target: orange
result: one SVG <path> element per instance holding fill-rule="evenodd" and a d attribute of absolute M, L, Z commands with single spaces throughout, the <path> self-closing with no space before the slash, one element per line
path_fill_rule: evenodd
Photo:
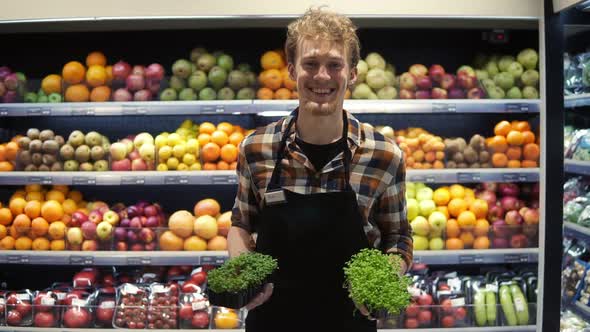
<path fill-rule="evenodd" d="M 539 146 L 535 143 L 530 143 L 525 145 L 523 149 L 523 153 L 524 159 L 533 161 L 537 161 L 540 155 L 540 151 Z"/>
<path fill-rule="evenodd" d="M 523 138 L 523 144 L 535 143 L 535 135 L 533 132 L 529 131 L 524 131 L 522 132 Z"/>
<path fill-rule="evenodd" d="M 8 226 L 9 225 L 12 223 L 13 217 L 12 213 L 10 209 L 3 207 L 5 208 L 0 208 L 0 225 Z"/>
<path fill-rule="evenodd" d="M 515 130 L 522 132 L 529 131 L 531 130 L 530 123 L 529 125 L 528 121 L 514 121 L 516 122 L 512 124 L 512 129 Z"/>
<path fill-rule="evenodd" d="M 107 76 L 106 71 L 104 67 L 100 65 L 93 65 L 88 68 L 88 69 L 86 73 L 86 82 L 92 87 L 97 87 L 105 84 L 106 82 Z"/>
<path fill-rule="evenodd" d="M 522 152 L 522 148 L 519 146 L 511 146 L 507 149 L 506 154 L 507 158 L 510 160 L 520 160 L 521 158 Z"/>
<path fill-rule="evenodd" d="M 27 215 L 23 214 L 18 214 L 15 218 L 13 222 L 13 225 L 19 233 L 24 233 L 28 232 L 31 227 L 31 220 Z"/>
<path fill-rule="evenodd" d="M 216 251 L 226 251 L 227 249 L 227 241 L 226 237 L 218 235 L 209 240 L 207 243 L 207 250 Z"/>
<path fill-rule="evenodd" d="M 24 212 L 29 218 L 33 219 L 39 217 L 41 214 L 41 203 L 36 200 L 32 200 L 34 201 L 30 201 L 25 205 Z"/>
<path fill-rule="evenodd" d="M 448 219 L 446 225 L 446 235 L 448 238 L 452 238 L 457 237 L 460 235 L 461 231 L 459 226 L 456 220 L 454 219 Z"/>
<path fill-rule="evenodd" d="M 217 144 L 220 148 L 229 142 L 229 139 L 228 134 L 223 131 L 215 130 L 211 135 L 211 142 Z"/>
<path fill-rule="evenodd" d="M 475 191 L 474 193 L 473 189 L 466 187 L 464 187 L 465 194 L 465 198 L 469 197 L 474 198 L 475 198 Z"/>
<path fill-rule="evenodd" d="M 287 89 L 291 91 L 296 90 L 296 85 L 297 85 L 296 81 L 295 81 L 291 79 L 288 71 L 286 67 L 283 71 L 282 69 L 281 72 L 283 82 L 283 86 Z M 348 89 L 347 91 L 349 93 L 350 93 Z"/>
<path fill-rule="evenodd" d="M 435 156 L 436 156 L 436 160 L 443 161 L 445 157 L 445 153 L 442 151 L 436 151 Z"/>
<path fill-rule="evenodd" d="M 503 153 L 494 153 L 492 157 L 492 165 L 497 168 L 502 168 L 507 166 L 508 160 L 507 156 Z"/>
<path fill-rule="evenodd" d="M 201 152 L 203 160 L 207 162 L 217 161 L 220 155 L 220 149 L 218 145 L 214 143 L 211 142 L 204 145 Z"/>
<path fill-rule="evenodd" d="M 19 232 L 14 225 L 13 225 L 9 227 L 9 235 L 13 237 L 14 238 L 16 238 L 20 236 L 20 234 Z"/>
<path fill-rule="evenodd" d="M 19 149 L 18 144 L 15 142 L 8 142 L 5 146 L 5 151 L 4 156 L 5 154 L 5 159 L 10 161 L 15 160 Z"/>
<path fill-rule="evenodd" d="M 51 189 L 52 190 L 58 191 L 64 193 L 62 194 L 67 195 L 69 191 L 69 187 L 66 185 L 53 185 Z"/>
<path fill-rule="evenodd" d="M 198 143 L 199 141 L 199 146 L 203 146 L 208 143 L 211 142 L 211 135 L 206 133 L 202 133 L 197 137 Z"/>
<path fill-rule="evenodd" d="M 490 247 L 490 241 L 488 237 L 486 236 L 480 236 L 476 238 L 473 244 L 473 248 L 476 249 L 489 249 Z"/>
<path fill-rule="evenodd" d="M 426 162 L 431 163 L 432 163 L 436 160 L 435 156 L 435 151 L 430 151 L 426 153 L 424 159 L 425 157 Z"/>
<path fill-rule="evenodd" d="M 199 127 L 199 133 L 211 134 L 217 129 L 215 125 L 213 123 L 207 122 L 203 122 Z"/>
<path fill-rule="evenodd" d="M 54 200 L 62 204 L 65 199 L 65 196 L 63 192 L 55 190 L 51 190 L 45 195 L 45 199 L 49 201 L 50 200 Z"/>
<path fill-rule="evenodd" d="M 494 128 L 494 134 L 497 135 L 502 136 L 506 136 L 512 129 L 510 122 L 504 120 L 504 121 L 499 122 Z"/>
<path fill-rule="evenodd" d="M 507 166 L 505 167 L 510 168 L 521 168 L 521 164 L 520 160 L 508 160 Z"/>
<path fill-rule="evenodd" d="M 457 250 L 464 249 L 464 244 L 462 240 L 458 238 L 450 238 L 446 240 L 445 246 L 447 250 Z"/>
<path fill-rule="evenodd" d="M 205 162 L 203 165 L 203 170 L 217 170 L 217 164 L 215 163 L 209 162 Z"/>
<path fill-rule="evenodd" d="M 47 239 L 43 237 L 38 237 L 32 241 L 32 250 L 36 250 L 40 251 L 49 250 L 50 248 L 50 241 Z"/>
<path fill-rule="evenodd" d="M 431 163 L 427 162 L 423 162 L 422 164 L 422 168 L 425 169 L 430 169 L 434 166 Z"/>
<path fill-rule="evenodd" d="M 31 225 L 32 233 L 36 236 L 43 236 L 48 233 L 49 226 L 48 222 L 44 219 L 40 217 L 32 220 Z"/>
<path fill-rule="evenodd" d="M 14 167 L 11 162 L 5 161 L 0 161 L 0 172 L 9 172 L 14 170 Z"/>
<path fill-rule="evenodd" d="M 111 89 L 109 87 L 105 86 L 99 86 L 94 88 L 93 88 L 90 94 L 90 101 L 95 102 L 105 102 L 110 100 L 111 93 Z"/>
<path fill-rule="evenodd" d="M 75 190 L 68 192 L 68 198 L 72 199 L 73 200 L 77 203 L 81 202 L 83 198 L 82 193 L 76 190 Z"/>
<path fill-rule="evenodd" d="M 451 218 L 450 217 L 449 211 L 447 206 L 437 206 L 436 209 L 436 211 L 438 211 L 444 214 L 447 219 Z"/>
<path fill-rule="evenodd" d="M 281 87 L 282 83 L 282 76 L 279 70 L 275 69 L 269 69 L 264 71 L 259 75 L 259 79 L 262 86 L 270 89 L 274 91 L 278 90 Z"/>
<path fill-rule="evenodd" d="M 229 170 L 229 164 L 226 162 L 222 160 L 221 160 L 217 163 L 216 168 L 218 170 Z"/>
<path fill-rule="evenodd" d="M 44 93 L 48 95 L 52 93 L 56 93 L 61 94 L 62 90 L 62 80 L 61 76 L 55 74 L 51 74 L 49 75 L 48 75 L 42 80 L 41 85 L 41 89 L 42 89 Z"/>
<path fill-rule="evenodd" d="M 269 100 L 273 99 L 273 96 L 274 94 L 272 90 L 268 88 L 264 87 L 258 90 L 256 95 L 257 99 L 265 100 Z"/>
<path fill-rule="evenodd" d="M 459 238 L 463 243 L 465 248 L 471 248 L 474 242 L 474 237 L 472 233 L 470 232 L 462 232 Z"/>
<path fill-rule="evenodd" d="M 4 145 L 2 144 L 0 144 L 0 161 L 4 161 L 6 160 L 5 151 L 6 150 Z"/>
<path fill-rule="evenodd" d="M 69 84 L 76 84 L 80 83 L 84 80 L 86 71 L 85 67 L 79 62 L 75 61 L 71 61 L 64 65 L 62 72 L 62 76 L 65 82 Z"/>
<path fill-rule="evenodd" d="M 229 143 L 237 147 L 243 141 L 244 137 L 244 135 L 240 132 L 233 132 L 229 137 Z"/>
<path fill-rule="evenodd" d="M 459 225 L 462 229 L 470 229 L 474 227 L 476 222 L 476 217 L 474 213 L 470 211 L 465 211 L 461 212 L 457 219 L 457 221 Z"/>
<path fill-rule="evenodd" d="M 226 162 L 229 163 L 236 161 L 238 156 L 238 151 L 237 147 L 231 144 L 226 144 L 221 148 L 220 153 L 221 159 Z"/>
<path fill-rule="evenodd" d="M 221 209 L 220 204 L 214 199 L 208 198 L 199 201 L 194 205 L 193 211 L 195 216 L 198 217 L 205 215 L 210 215 L 208 216 L 216 217 L 220 213 Z"/>
<path fill-rule="evenodd" d="M 85 102 L 89 101 L 90 93 L 88 89 L 85 85 L 81 84 L 70 85 L 66 90 L 65 95 L 65 101 L 70 102 Z"/>
<path fill-rule="evenodd" d="M 487 236 L 489 231 L 489 223 L 485 218 L 477 219 L 474 230 L 474 234 L 477 236 Z"/>
<path fill-rule="evenodd" d="M 0 224 L 0 239 L 1 239 L 7 236 L 8 232 L 8 230 L 6 226 Z"/>
<path fill-rule="evenodd" d="M 522 133 L 518 131 L 514 130 L 511 130 L 506 137 L 508 144 L 513 146 L 517 146 L 522 145 L 524 141 L 524 137 Z"/>
<path fill-rule="evenodd" d="M 502 153 L 506 151 L 508 147 L 508 144 L 505 137 L 497 135 L 492 138 L 488 144 L 489 148 L 494 152 L 498 152 Z"/>
<path fill-rule="evenodd" d="M 32 241 L 29 237 L 23 236 L 16 238 L 15 244 L 14 246 L 16 250 L 31 250 L 32 245 Z"/>
<path fill-rule="evenodd" d="M 434 191 L 433 196 L 433 200 L 437 206 L 446 206 L 450 200 L 451 199 L 451 195 L 448 189 L 444 188 L 439 188 Z"/>
<path fill-rule="evenodd" d="M 106 66 L 107 61 L 106 57 L 102 52 L 98 51 L 94 51 L 94 52 L 89 53 L 87 57 L 86 58 L 86 66 L 90 67 L 94 65 L 102 66 Z"/>
<path fill-rule="evenodd" d="M 280 69 L 286 66 L 286 65 L 280 53 L 275 51 L 267 51 L 267 52 L 263 54 L 260 60 L 261 66 L 264 70 L 273 69 Z"/>
<path fill-rule="evenodd" d="M 454 184 L 449 187 L 449 190 L 451 199 L 458 198 L 464 198 L 465 196 L 465 189 L 462 185 L 456 184 Z"/>
<path fill-rule="evenodd" d="M 275 92 L 274 97 L 274 99 L 281 100 L 286 100 L 291 99 L 291 92 L 289 89 L 285 88 L 280 88 Z"/>
<path fill-rule="evenodd" d="M 488 203 L 484 200 L 480 199 L 476 199 L 470 204 L 469 211 L 472 211 L 476 218 L 480 219 L 481 218 L 486 218 L 488 211 Z"/>
<path fill-rule="evenodd" d="M 524 160 L 521 163 L 521 167 L 524 168 L 534 168 L 538 167 L 538 165 L 536 161 Z"/>
<path fill-rule="evenodd" d="M 437 169 L 441 169 L 445 168 L 444 165 L 444 163 L 440 160 L 435 160 L 433 164 L 433 168 Z"/>
<path fill-rule="evenodd" d="M 183 250 L 183 246 L 184 242 L 182 238 L 178 236 L 174 233 L 169 230 L 160 235 L 159 240 L 160 249 L 166 251 L 179 251 Z"/>
<path fill-rule="evenodd" d="M 234 131 L 234 127 L 231 123 L 227 122 L 222 122 L 218 124 L 216 130 L 225 132 L 228 136 L 232 134 Z"/>
<path fill-rule="evenodd" d="M 468 206 L 467 205 L 465 201 L 465 200 L 458 198 L 454 198 L 449 202 L 448 207 L 449 212 L 452 217 L 458 217 L 462 212 L 466 211 Z"/>
<path fill-rule="evenodd" d="M 15 241 L 13 237 L 11 236 L 7 236 L 0 240 L 0 250 L 10 250 L 14 249 L 15 245 Z"/>
<path fill-rule="evenodd" d="M 45 194 L 44 196 L 43 192 L 37 191 L 30 191 L 32 192 L 28 192 L 25 197 L 25 200 L 29 202 L 32 201 L 36 201 L 43 202 L 45 199 Z"/>
<path fill-rule="evenodd" d="M 60 203 L 54 200 L 50 200 L 45 202 L 42 206 L 41 210 L 41 214 L 44 219 L 51 223 L 59 220 L 63 217 L 64 213 L 63 208 Z"/>
<path fill-rule="evenodd" d="M 218 329 L 233 329 L 238 327 L 240 323 L 237 315 L 233 309 L 220 308 L 214 318 L 215 326 Z"/>
<path fill-rule="evenodd" d="M 71 215 L 67 214 L 63 214 L 65 215 L 63 216 L 61 221 L 67 226 L 71 222 L 72 218 Z"/>
<path fill-rule="evenodd" d="M 48 230 L 49 237 L 54 240 L 64 239 L 66 231 L 66 226 L 63 222 L 59 221 L 57 221 L 50 224 Z"/>
<path fill-rule="evenodd" d="M 43 190 L 43 189 L 40 184 L 29 184 L 25 186 L 25 190 L 26 192 L 30 192 L 34 191 L 39 192 Z"/>
<path fill-rule="evenodd" d="M 52 240 L 50 244 L 50 250 L 55 251 L 61 251 L 65 250 L 66 245 L 65 244 L 65 240 Z"/>
<path fill-rule="evenodd" d="M 9 202 L 9 207 L 11 211 L 13 216 L 15 216 L 24 213 L 24 209 L 26 205 L 27 201 L 22 198 L 18 197 L 13 199 Z"/>
<path fill-rule="evenodd" d="M 74 200 L 70 199 L 67 199 L 63 201 L 62 205 L 63 211 L 64 209 L 64 214 L 69 215 L 73 214 L 77 209 L 77 204 Z"/>
<path fill-rule="evenodd" d="M 112 83 L 113 79 L 112 66 L 110 65 L 105 67 L 106 77 L 106 85 L 110 86 Z"/>
<path fill-rule="evenodd" d="M 425 154 L 423 150 L 417 150 L 413 152 L 412 156 L 416 162 L 420 163 L 424 161 Z"/>

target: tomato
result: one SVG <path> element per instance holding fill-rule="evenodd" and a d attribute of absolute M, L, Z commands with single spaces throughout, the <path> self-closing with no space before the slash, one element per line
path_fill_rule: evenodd
<path fill-rule="evenodd" d="M 201 271 L 196 273 L 191 276 L 190 280 L 198 285 L 202 285 L 206 280 L 207 275 L 206 272 Z"/>

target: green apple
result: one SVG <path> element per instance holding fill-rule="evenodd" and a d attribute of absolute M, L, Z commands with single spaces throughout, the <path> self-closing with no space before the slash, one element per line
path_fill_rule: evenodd
<path fill-rule="evenodd" d="M 535 69 L 537 65 L 537 63 L 539 59 L 538 53 L 533 49 L 528 49 L 522 50 L 517 56 L 517 61 L 523 65 L 526 69 Z"/>
<path fill-rule="evenodd" d="M 485 70 L 486 70 L 489 76 L 489 77 L 493 77 L 499 73 L 499 69 L 495 61 L 489 61 L 485 66 Z"/>
<path fill-rule="evenodd" d="M 427 186 L 423 183 L 421 182 L 417 182 L 416 181 L 415 186 L 416 191 L 417 191 L 422 188 L 426 187 Z"/>
<path fill-rule="evenodd" d="M 429 249 L 432 250 L 440 250 L 444 249 L 444 243 L 441 237 L 436 237 L 429 240 Z"/>
<path fill-rule="evenodd" d="M 430 231 L 430 227 L 428 222 L 426 218 L 422 216 L 417 216 L 417 217 L 413 219 L 410 223 L 411 226 L 414 234 L 422 236 L 426 236 L 428 235 Z"/>
<path fill-rule="evenodd" d="M 525 86 L 522 91 L 523 97 L 526 99 L 537 99 L 539 98 L 539 94 L 538 90 L 534 87 L 530 86 Z"/>
<path fill-rule="evenodd" d="M 413 240 L 413 249 L 416 250 L 428 250 L 429 245 L 429 241 L 426 237 L 417 235 L 414 235 L 412 236 Z"/>
<path fill-rule="evenodd" d="M 508 68 L 512 62 L 515 62 L 516 60 L 513 56 L 505 55 L 501 57 L 498 62 L 498 66 L 499 70 L 504 72 L 509 70 L 508 69 Z"/>
<path fill-rule="evenodd" d="M 476 69 L 476 76 L 478 80 L 480 80 L 489 79 L 489 75 L 487 71 L 479 69 Z"/>
<path fill-rule="evenodd" d="M 419 202 L 420 215 L 426 217 L 430 216 L 430 214 L 436 210 L 436 206 L 433 200 L 423 200 Z"/>
<path fill-rule="evenodd" d="M 418 201 L 415 200 L 417 199 L 412 198 L 408 198 L 406 202 L 407 210 L 407 218 L 408 220 L 412 220 L 418 216 L 419 214 L 419 208 Z"/>
<path fill-rule="evenodd" d="M 446 226 L 447 219 L 445 215 L 442 212 L 438 211 L 434 211 L 429 215 L 428 220 L 431 230 L 440 233 L 444 230 L 445 230 Z"/>
<path fill-rule="evenodd" d="M 530 70 L 527 70 L 522 74 L 521 79 L 522 83 L 526 86 L 531 86 L 535 87 L 538 84 L 539 80 L 539 73 L 538 71 L 533 69 L 528 69 Z"/>
<path fill-rule="evenodd" d="M 507 91 L 506 96 L 509 99 L 522 99 L 522 93 L 521 91 L 517 86 L 513 87 Z"/>
<path fill-rule="evenodd" d="M 61 103 L 62 101 L 62 96 L 58 93 L 52 93 L 46 98 L 48 98 L 48 102 L 53 103 Z"/>
<path fill-rule="evenodd" d="M 36 102 L 39 103 L 45 103 L 49 102 L 48 97 L 45 95 L 39 95 Z"/>
<path fill-rule="evenodd" d="M 509 66 L 507 72 L 511 73 L 514 78 L 516 79 L 520 78 L 524 71 L 524 69 L 522 65 L 518 62 L 514 61 Z"/>
<path fill-rule="evenodd" d="M 419 202 L 421 201 L 428 200 L 432 200 L 433 196 L 433 191 L 432 189 L 428 187 L 424 187 L 417 190 L 416 194 L 416 198 Z"/>
<path fill-rule="evenodd" d="M 406 182 L 406 186 L 405 191 L 406 191 L 405 196 L 406 194 L 406 199 L 413 198 L 415 198 L 416 191 L 415 186 L 416 185 L 412 182 Z"/>
<path fill-rule="evenodd" d="M 383 57 L 379 54 L 375 52 L 371 52 L 373 53 L 368 54 L 365 60 L 367 64 L 369 69 L 378 68 L 384 70 L 386 66 L 386 62 Z"/>
<path fill-rule="evenodd" d="M 514 86 L 514 78 L 512 74 L 508 72 L 501 72 L 494 77 L 495 84 L 505 90 L 507 90 Z"/>

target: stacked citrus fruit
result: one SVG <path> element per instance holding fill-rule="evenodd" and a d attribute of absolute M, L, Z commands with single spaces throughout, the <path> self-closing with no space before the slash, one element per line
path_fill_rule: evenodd
<path fill-rule="evenodd" d="M 279 50 L 272 51 L 268 51 L 262 55 L 260 60 L 263 71 L 259 75 L 258 79 L 261 87 L 258 90 L 256 95 L 257 99 L 284 99 L 297 99 L 298 95 L 296 89 L 296 82 L 290 78 L 285 57 L 283 51 Z"/>
<path fill-rule="evenodd" d="M 72 214 L 80 209 L 85 210 L 86 205 L 80 192 L 74 190 L 70 191 L 68 187 L 56 185 L 48 189 L 36 184 L 31 184 L 22 189 L 15 192 L 10 199 L 8 205 L 0 208 L 0 250 L 66 250 L 65 238 L 67 226 L 72 219 Z"/>
<path fill-rule="evenodd" d="M 445 247 L 449 250 L 467 249 L 471 248 L 478 249 L 486 249 L 490 248 L 490 241 L 488 236 L 489 226 L 489 222 L 487 221 L 488 205 L 486 201 L 481 199 L 476 198 L 473 190 L 458 184 L 452 184 L 454 185 L 441 187 L 435 190 L 433 194 L 433 200 L 437 206 L 437 210 L 445 214 L 448 219 L 446 225 L 446 236 Z"/>
<path fill-rule="evenodd" d="M 441 169 L 445 167 L 444 163 L 445 155 L 445 145 L 442 138 L 431 133 L 421 128 L 409 128 L 395 131 L 397 143 L 404 153 L 407 168 L 416 169 Z"/>
<path fill-rule="evenodd" d="M 158 161 L 157 171 L 177 170 L 181 171 L 186 170 L 201 170 L 202 166 L 199 160 L 200 152 L 199 142 L 196 137 L 198 136 L 199 125 L 192 122 L 192 120 L 186 120 L 172 133 L 164 132 L 156 136 L 155 143 L 157 151 Z"/>
<path fill-rule="evenodd" d="M 502 168 L 506 167 L 511 168 L 525 168 L 538 167 L 538 163 L 540 154 L 539 144 L 539 140 L 532 131 L 530 124 L 526 121 L 515 121 L 509 122 L 505 120 L 498 122 L 494 128 L 494 136 L 486 139 L 486 144 L 492 155 L 492 165 L 497 168 Z"/>
<path fill-rule="evenodd" d="M 231 226 L 231 210 L 221 214 L 221 206 L 215 199 L 207 198 L 196 203 L 192 212 L 185 210 L 177 211 L 171 215 L 168 221 L 168 230 L 164 231 L 159 237 L 159 245 L 161 250 L 168 251 L 200 251 L 211 250 L 218 251 L 227 250 L 227 235 Z"/>
<path fill-rule="evenodd" d="M 199 126 L 199 134 L 197 139 L 201 148 L 201 158 L 203 162 L 203 170 L 223 170 L 236 169 L 237 165 L 238 151 L 238 146 L 244 138 L 249 132 L 239 126 L 235 126 L 227 122 L 221 122 L 216 127 L 213 123 L 205 122 Z"/>
<path fill-rule="evenodd" d="M 16 159 L 19 151 L 18 140 L 23 136 L 17 135 L 11 139 L 11 141 L 6 143 L 0 144 L 0 172 L 12 171 L 15 169 Z"/>

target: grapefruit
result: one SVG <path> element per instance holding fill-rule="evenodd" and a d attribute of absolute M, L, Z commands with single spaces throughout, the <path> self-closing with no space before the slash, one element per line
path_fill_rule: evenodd
<path fill-rule="evenodd" d="M 184 243 L 184 250 L 187 251 L 203 251 L 207 250 L 207 242 L 201 238 L 197 236 L 191 236 L 185 240 Z"/>
<path fill-rule="evenodd" d="M 207 250 L 214 251 L 223 251 L 227 250 L 227 240 L 225 237 L 221 236 L 216 236 L 214 237 L 208 241 L 207 246 Z"/>
<path fill-rule="evenodd" d="M 228 211 L 224 213 L 217 219 L 217 223 L 218 233 L 219 235 L 227 237 L 227 235 L 231 226 L 231 220 L 232 212 Z"/>
<path fill-rule="evenodd" d="M 197 218 L 194 222 L 194 231 L 196 235 L 204 239 L 208 240 L 214 237 L 218 234 L 218 229 L 217 220 L 213 217 L 208 215 L 204 215 Z"/>
<path fill-rule="evenodd" d="M 189 211 L 184 210 L 180 210 L 171 215 L 169 219 L 168 225 L 170 230 L 176 235 L 183 238 L 186 238 L 192 235 L 193 231 L 193 227 L 194 217 Z"/>
<path fill-rule="evenodd" d="M 166 231 L 160 236 L 159 241 L 159 245 L 161 250 L 168 251 L 181 251 L 183 248 L 183 240 L 171 231 Z"/>
<path fill-rule="evenodd" d="M 216 217 L 220 212 L 221 207 L 217 201 L 213 199 L 205 199 L 200 201 L 195 205 L 194 209 L 194 213 L 196 217 L 199 217 L 204 215 L 208 215 L 214 217 Z"/>

